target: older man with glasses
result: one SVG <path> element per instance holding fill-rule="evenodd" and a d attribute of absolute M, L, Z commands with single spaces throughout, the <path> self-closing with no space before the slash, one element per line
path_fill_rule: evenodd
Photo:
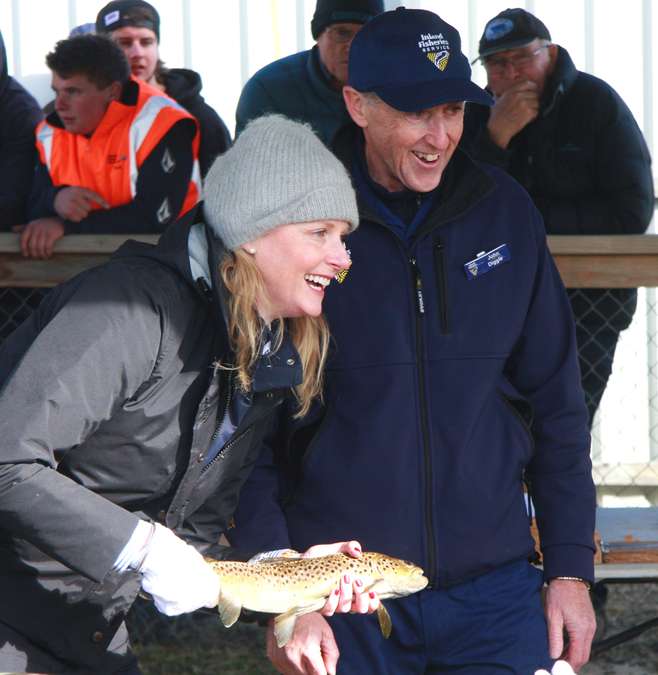
<path fill-rule="evenodd" d="M 607 83 L 591 75 L 578 71 L 566 50 L 552 43 L 549 30 L 539 19 L 523 9 L 506 9 L 486 23 L 479 45 L 479 57 L 486 70 L 489 90 L 494 96 L 494 107 L 468 106 L 463 143 L 474 157 L 503 167 L 527 189 L 542 214 L 548 234 L 636 234 L 644 232 L 652 218 L 654 198 L 650 156 L 643 136 L 626 104 Z M 619 333 L 630 324 L 636 305 L 636 291 L 632 289 L 577 289 L 569 292 L 576 322 L 580 367 L 591 426 L 610 374 Z"/>
<path fill-rule="evenodd" d="M 352 40 L 364 23 L 383 11 L 383 0 L 318 0 L 311 24 L 311 33 L 317 44 L 310 50 L 300 52 L 276 61 L 259 70 L 245 85 L 239 100 L 236 113 L 236 134 L 240 133 L 248 121 L 267 113 L 280 113 L 290 118 L 310 124 L 325 143 L 330 144 L 337 130 L 346 125 L 349 119 L 342 96 L 342 88 L 347 81 L 349 51 Z"/>

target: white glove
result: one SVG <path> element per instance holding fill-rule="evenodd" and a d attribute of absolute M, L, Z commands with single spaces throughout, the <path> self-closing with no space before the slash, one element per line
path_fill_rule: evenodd
<path fill-rule="evenodd" d="M 155 523 L 155 529 L 148 545 L 148 550 L 139 570 L 142 574 L 142 589 L 152 595 L 156 609 L 169 616 L 194 611 L 202 607 L 212 608 L 218 604 L 220 589 L 219 577 L 204 560 L 201 554 L 165 527 Z"/>
<path fill-rule="evenodd" d="M 535 675 L 576 675 L 571 667 L 568 662 L 564 661 L 556 661 L 550 673 L 545 670 L 539 670 L 535 672 Z"/>

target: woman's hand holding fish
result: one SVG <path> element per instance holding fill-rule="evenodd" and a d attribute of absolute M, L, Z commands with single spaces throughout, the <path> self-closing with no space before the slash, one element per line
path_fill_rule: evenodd
<path fill-rule="evenodd" d="M 362 581 L 358 577 L 353 579 L 350 574 L 344 574 L 341 578 L 339 586 L 329 596 L 324 606 L 319 612 L 325 616 L 330 616 L 336 613 L 373 613 L 378 609 L 380 602 L 376 592 L 364 590 Z M 359 542 L 353 540 L 335 543 L 316 545 L 311 547 L 300 556 L 304 558 L 311 558 L 343 553 L 355 558 L 361 557 L 362 551 Z"/>

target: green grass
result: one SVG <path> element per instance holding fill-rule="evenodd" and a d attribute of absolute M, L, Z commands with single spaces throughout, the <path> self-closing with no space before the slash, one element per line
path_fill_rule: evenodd
<path fill-rule="evenodd" d="M 152 607 L 141 605 L 132 612 L 129 623 L 133 648 L 138 657 L 144 675 L 256 675 L 272 675 L 276 673 L 265 656 L 265 630 L 255 624 L 239 623 L 226 630 L 215 613 L 200 613 L 170 619 L 158 614 Z"/>

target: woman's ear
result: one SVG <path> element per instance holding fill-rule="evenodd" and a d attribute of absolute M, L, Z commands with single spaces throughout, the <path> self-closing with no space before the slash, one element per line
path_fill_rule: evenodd
<path fill-rule="evenodd" d="M 247 242 L 244 244 L 239 248 L 251 255 L 255 255 L 256 253 L 256 248 L 253 242 Z"/>

